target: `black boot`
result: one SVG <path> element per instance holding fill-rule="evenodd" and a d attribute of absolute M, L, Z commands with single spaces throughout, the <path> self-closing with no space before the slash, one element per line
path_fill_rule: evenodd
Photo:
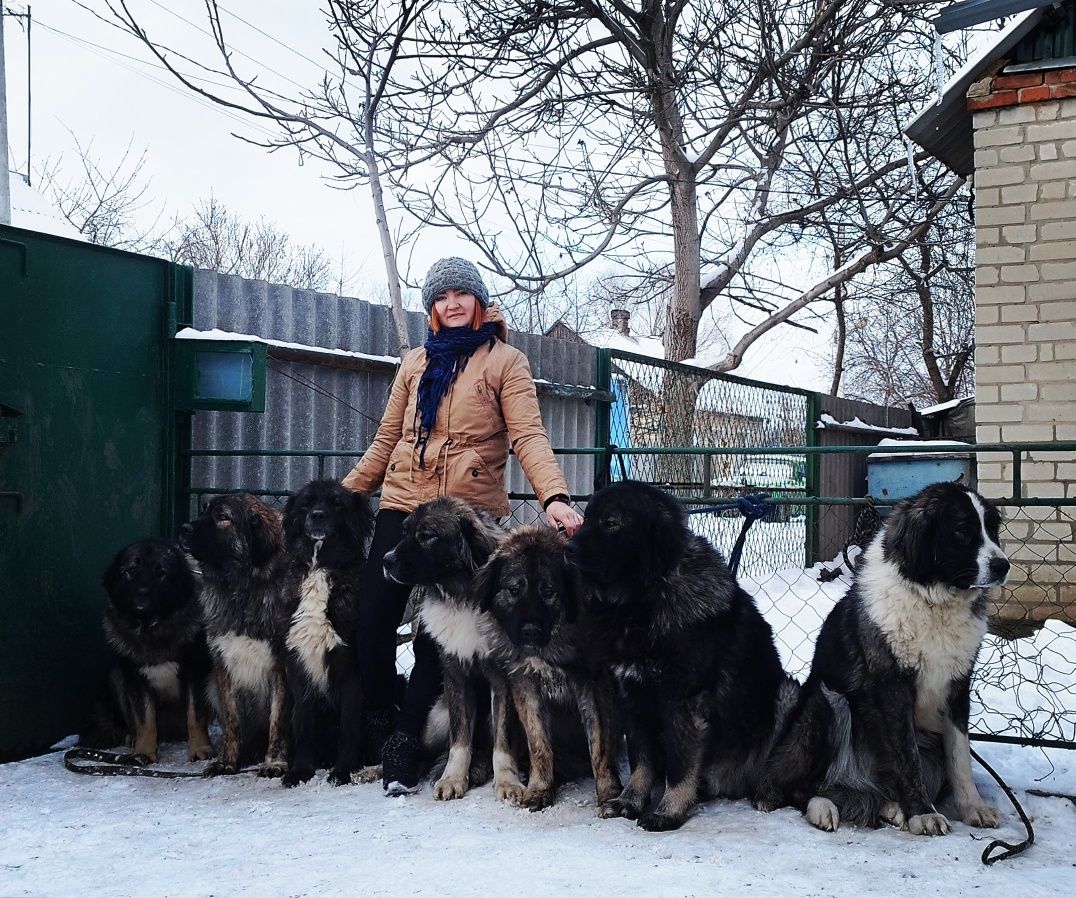
<path fill-rule="evenodd" d="M 378 711 L 368 712 L 363 715 L 363 735 L 364 765 L 369 766 L 381 763 L 383 746 L 394 731 L 396 722 L 396 712 L 394 707 Z"/>
<path fill-rule="evenodd" d="M 417 791 L 420 777 L 420 757 L 421 747 L 417 738 L 397 730 L 390 737 L 383 746 L 382 757 L 383 787 L 389 795 L 400 795 Z"/>

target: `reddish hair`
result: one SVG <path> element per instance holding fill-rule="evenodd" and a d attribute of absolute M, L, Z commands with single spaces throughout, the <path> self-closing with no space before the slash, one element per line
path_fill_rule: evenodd
<path fill-rule="evenodd" d="M 436 306 L 431 307 L 429 318 L 429 328 L 435 333 L 439 333 L 443 325 L 439 317 Z M 476 330 L 480 329 L 485 320 L 485 310 L 480 303 L 476 301 L 474 319 L 471 327 Z"/>

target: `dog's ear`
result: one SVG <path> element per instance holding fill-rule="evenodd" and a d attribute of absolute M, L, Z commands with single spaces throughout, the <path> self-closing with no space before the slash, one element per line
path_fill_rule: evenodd
<path fill-rule="evenodd" d="M 283 526 L 284 536 L 289 544 L 302 540 L 304 523 L 302 514 L 298 512 L 296 508 L 298 493 L 294 493 L 288 497 L 283 513 Z"/>
<path fill-rule="evenodd" d="M 349 490 L 352 510 L 354 519 L 357 524 L 356 535 L 361 544 L 365 542 L 371 534 L 374 526 L 374 516 L 369 499 L 360 492 Z"/>
<path fill-rule="evenodd" d="M 684 519 L 684 513 L 677 500 L 666 494 L 661 494 L 655 497 L 657 501 L 649 503 L 652 513 L 648 520 L 648 546 L 653 562 L 653 572 L 659 576 L 663 576 L 672 570 L 683 553 L 690 534 Z"/>
<path fill-rule="evenodd" d="M 886 524 L 883 540 L 883 554 L 886 559 L 896 564 L 905 578 L 916 583 L 928 583 L 932 581 L 937 549 L 933 523 L 936 518 L 936 512 L 930 500 L 920 500 L 900 504 L 892 512 Z"/>
<path fill-rule="evenodd" d="M 578 570 L 562 561 L 562 604 L 565 622 L 570 624 L 575 622 L 578 618 L 582 587 L 581 576 Z"/>
<path fill-rule="evenodd" d="M 260 567 L 269 563 L 277 553 L 281 544 L 281 524 L 279 518 L 268 508 L 261 510 L 252 506 L 248 506 L 247 517 L 251 540 L 251 555 L 253 567 Z"/>
<path fill-rule="evenodd" d="M 475 570 L 484 565 L 496 549 L 496 543 L 489 527 L 472 512 L 467 514 L 460 514 L 459 521 L 464 543 L 465 560 L 469 561 L 470 567 Z"/>
<path fill-rule="evenodd" d="M 479 609 L 484 612 L 488 612 L 492 610 L 495 597 L 498 591 L 504 563 L 504 557 L 495 555 L 477 571 L 472 587 L 474 598 L 478 601 Z"/>
<path fill-rule="evenodd" d="M 101 583 L 107 593 L 111 596 L 118 587 L 120 579 L 121 563 L 124 552 L 121 550 L 112 560 L 102 575 Z"/>

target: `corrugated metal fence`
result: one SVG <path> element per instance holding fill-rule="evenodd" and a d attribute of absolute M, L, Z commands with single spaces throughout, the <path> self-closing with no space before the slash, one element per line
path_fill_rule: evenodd
<path fill-rule="evenodd" d="M 341 358 L 322 363 L 283 360 L 271 350 L 268 364 L 265 413 L 201 412 L 194 416 L 193 450 L 287 449 L 354 450 L 354 457 L 331 457 L 325 460 L 324 475 L 340 477 L 347 473 L 373 438 L 382 415 L 396 369 L 382 361 Z M 194 273 L 194 326 L 199 330 L 221 330 L 311 346 L 383 356 L 396 355 L 397 339 L 388 307 L 357 299 L 281 286 L 208 271 Z M 553 446 L 590 446 L 594 441 L 596 404 L 583 390 L 553 392 L 542 381 L 574 387 L 593 387 L 596 351 L 589 346 L 513 332 L 509 341 L 527 355 L 538 384 L 543 419 Z M 273 493 L 296 490 L 319 473 L 315 457 L 194 457 L 191 486 Z M 572 493 L 589 494 L 593 484 L 593 462 L 590 456 L 560 458 Z M 420 313 L 408 313 L 409 342 L 419 346 L 426 336 L 426 318 Z M 511 461 L 509 487 L 513 492 L 530 492 L 516 460 Z"/>

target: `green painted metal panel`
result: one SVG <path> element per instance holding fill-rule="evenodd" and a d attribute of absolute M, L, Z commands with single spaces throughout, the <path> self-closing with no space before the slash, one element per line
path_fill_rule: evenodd
<path fill-rule="evenodd" d="M 1013 57 L 1016 63 L 1044 62 L 1052 60 L 1066 59 L 1076 56 L 1076 0 L 1067 0 L 1057 14 L 1047 11 L 1044 23 L 1035 29 L 1016 46 Z"/>
<path fill-rule="evenodd" d="M 175 489 L 173 463 L 178 421 L 168 407 L 168 342 L 178 316 L 176 267 L 166 262 L 18 229 L 0 228 L 0 404 L 18 412 L 16 439 L 0 448 L 0 722 L 0 757 L 24 756 L 81 727 L 105 667 L 100 576 L 112 555 L 127 541 L 171 530 L 169 489 Z"/>

